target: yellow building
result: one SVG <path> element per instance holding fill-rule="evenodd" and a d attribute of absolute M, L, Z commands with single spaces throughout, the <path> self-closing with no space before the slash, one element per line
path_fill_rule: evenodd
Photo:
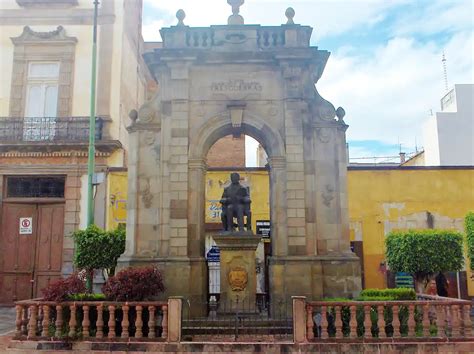
<path fill-rule="evenodd" d="M 364 282 L 365 288 L 382 288 L 388 286 L 384 263 L 384 237 L 392 230 L 434 228 L 463 230 L 464 217 L 469 210 L 474 210 L 474 167 L 426 167 L 410 166 L 402 167 L 392 166 L 358 167 L 350 166 L 348 173 L 348 187 L 351 240 L 357 253 L 362 255 Z M 240 170 L 243 185 L 250 186 L 252 202 L 252 229 L 256 231 L 256 220 L 269 220 L 269 205 L 268 172 L 263 168 Z M 211 225 L 220 223 L 220 206 L 219 201 L 224 187 L 228 182 L 231 170 L 208 170 L 206 181 L 206 224 Z M 461 272 L 460 292 L 474 297 L 474 280 L 470 279 L 471 272 Z M 110 176 L 109 183 L 112 190 L 121 192 L 126 189 L 125 172 Z M 109 202 L 109 227 L 115 226 L 117 215 L 123 215 L 123 209 L 116 215 L 117 206 Z M 456 290 L 455 277 L 451 285 L 453 294 Z M 122 195 L 114 200 L 125 200 L 126 196 Z"/>
<path fill-rule="evenodd" d="M 86 227 L 87 197 L 87 156 L 91 92 L 92 44 L 94 6 L 91 0 L 1 0 L 0 8 L 0 236 L 0 303 L 10 303 L 14 300 L 37 297 L 40 290 L 52 279 L 72 271 L 73 241 L 70 235 L 75 229 Z M 145 100 L 147 85 L 152 79 L 142 57 L 144 45 L 141 33 L 142 0 L 101 0 L 98 15 L 97 83 L 96 98 L 96 162 L 95 221 L 100 226 L 105 226 L 110 199 L 105 199 L 108 192 L 104 176 L 111 170 L 125 168 L 128 133 L 125 128 L 131 123 L 127 112 L 140 106 Z M 119 204 L 112 217 L 122 223 L 121 209 L 124 204 Z M 20 223 L 28 224 L 27 233 L 21 234 Z M 123 198 L 114 190 L 115 204 Z"/>
<path fill-rule="evenodd" d="M 348 180 L 349 210 L 351 225 L 351 237 L 353 241 L 363 241 L 364 279 L 366 288 L 381 288 L 387 285 L 386 276 L 383 271 L 385 237 L 391 230 L 436 228 L 443 229 L 455 229 L 463 232 L 463 226 L 464 218 L 467 212 L 474 209 L 474 167 L 349 167 Z M 474 297 L 474 284 L 468 271 L 466 278 L 468 294 Z"/>

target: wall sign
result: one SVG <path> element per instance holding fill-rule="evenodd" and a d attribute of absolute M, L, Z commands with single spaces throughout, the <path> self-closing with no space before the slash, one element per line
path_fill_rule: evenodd
<path fill-rule="evenodd" d="M 257 220 L 256 223 L 256 233 L 257 235 L 261 235 L 263 239 L 270 239 L 270 233 L 271 225 L 269 220 Z"/>
<path fill-rule="evenodd" d="M 32 217 L 27 217 L 29 218 L 20 218 L 19 221 L 19 234 L 32 234 Z"/>

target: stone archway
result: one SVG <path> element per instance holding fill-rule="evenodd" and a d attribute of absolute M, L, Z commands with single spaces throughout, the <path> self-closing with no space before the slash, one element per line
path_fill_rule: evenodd
<path fill-rule="evenodd" d="M 242 123 L 238 126 L 233 126 L 230 120 L 230 112 L 224 113 L 206 121 L 201 130 L 190 139 L 189 156 L 190 154 L 189 175 L 190 175 L 188 209 L 188 222 L 196 232 L 195 236 L 201 243 L 192 249 L 199 250 L 199 254 L 203 255 L 204 219 L 204 211 L 200 206 L 205 205 L 205 190 L 204 185 L 206 169 L 205 160 L 211 146 L 222 137 L 233 134 L 242 134 L 251 136 L 259 142 L 266 150 L 270 167 L 270 218 L 275 221 L 272 228 L 273 250 L 273 255 L 287 255 L 286 209 L 284 201 L 286 197 L 285 181 L 286 177 L 285 162 L 286 162 L 284 142 L 280 134 L 265 124 L 264 120 L 242 109 Z M 194 208 L 191 206 L 199 206 Z"/>
<path fill-rule="evenodd" d="M 205 157 L 210 146 L 219 138 L 229 134 L 248 134 L 261 142 L 269 154 L 271 169 L 271 215 L 276 243 L 270 265 L 270 291 L 273 299 L 287 299 L 293 295 L 313 297 L 354 295 L 360 288 L 360 266 L 357 258 L 350 250 L 346 179 L 347 169 L 344 112 L 321 97 L 315 86 L 323 72 L 329 53 L 310 46 L 311 28 L 290 23 L 279 27 L 247 25 L 212 26 L 208 28 L 192 28 L 184 25 L 181 19 L 177 26 L 161 29 L 164 46 L 144 58 L 160 86 L 159 94 L 131 115 L 133 121 L 129 129 L 129 187 L 126 254 L 119 260 L 123 264 L 156 264 L 164 270 L 168 295 L 180 295 L 192 299 L 205 299 L 207 290 L 207 273 L 204 257 L 204 189 Z"/>

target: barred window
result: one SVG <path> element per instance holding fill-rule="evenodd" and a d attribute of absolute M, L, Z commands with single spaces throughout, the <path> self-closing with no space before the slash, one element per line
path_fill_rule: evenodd
<path fill-rule="evenodd" d="M 7 177 L 6 185 L 7 185 L 6 191 L 7 197 L 12 198 L 64 198 L 65 182 L 65 177 Z"/>

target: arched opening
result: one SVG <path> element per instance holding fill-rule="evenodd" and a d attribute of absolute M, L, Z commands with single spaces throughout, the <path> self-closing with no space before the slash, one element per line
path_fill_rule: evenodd
<path fill-rule="evenodd" d="M 257 156 L 260 143 L 250 136 L 243 134 L 239 136 L 227 135 L 217 140 L 210 148 L 206 156 L 205 201 L 205 255 L 208 266 L 208 287 L 209 295 L 219 299 L 220 291 L 220 262 L 219 251 L 213 239 L 212 235 L 222 231 L 223 227 L 221 218 L 222 208 L 220 201 L 224 188 L 230 185 L 230 174 L 236 172 L 240 174 L 240 183 L 249 190 L 251 201 L 251 226 L 252 232 L 262 238 L 262 240 L 256 250 L 257 300 L 260 304 L 268 303 L 269 284 L 268 261 L 272 254 L 271 240 L 270 185 L 269 164 L 257 166 Z"/>

